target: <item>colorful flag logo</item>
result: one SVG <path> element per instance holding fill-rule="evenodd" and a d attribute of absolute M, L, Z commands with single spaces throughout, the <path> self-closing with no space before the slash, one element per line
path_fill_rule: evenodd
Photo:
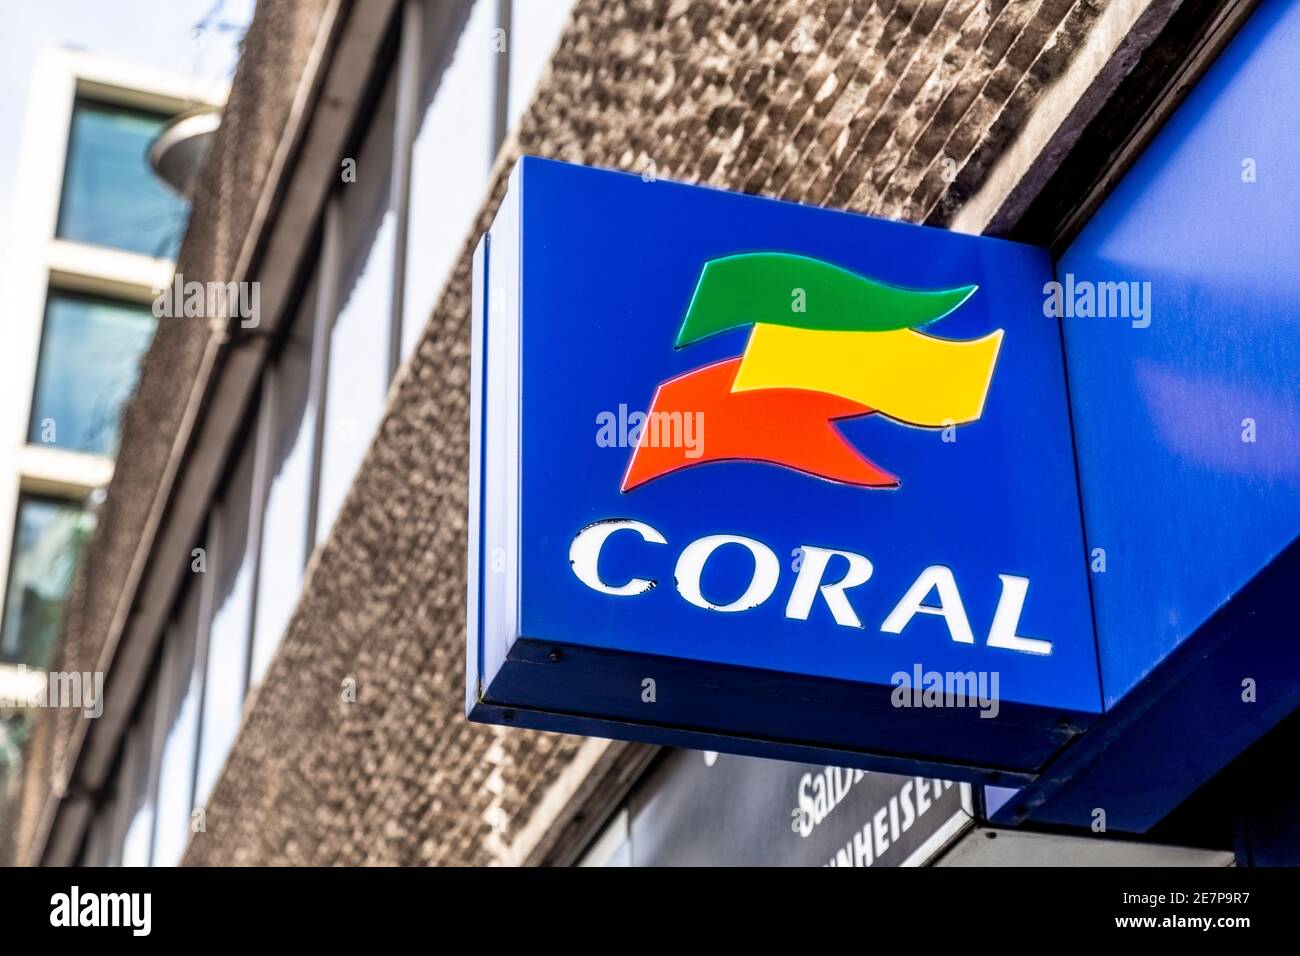
<path fill-rule="evenodd" d="M 658 386 L 621 485 L 625 492 L 671 472 L 709 461 L 756 461 L 789 468 L 828 480 L 872 488 L 897 488 L 901 481 L 848 444 L 834 423 L 874 413 L 916 427 L 945 428 L 980 419 L 1004 330 L 971 340 L 942 339 L 921 330 L 957 310 L 978 289 L 975 285 L 920 291 L 889 285 L 817 259 L 792 254 L 765 252 L 724 257 L 706 262 L 675 343 L 678 349 L 728 329 L 753 326 L 743 354 L 670 379 Z M 663 423 L 680 422 L 688 414 L 704 424 L 703 441 L 697 448 L 661 438 L 672 433 Z"/>

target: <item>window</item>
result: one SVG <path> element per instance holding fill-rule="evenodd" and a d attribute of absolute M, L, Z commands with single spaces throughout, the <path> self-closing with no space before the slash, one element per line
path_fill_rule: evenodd
<path fill-rule="evenodd" d="M 251 604 L 253 562 L 249 539 L 249 520 L 254 461 L 258 444 L 251 429 L 244 440 L 240 457 L 225 485 L 220 504 L 214 509 L 209 537 L 217 540 L 209 552 L 207 574 L 215 574 L 214 608 L 207 647 L 195 803 L 201 806 L 208 798 L 239 729 L 244 698 Z"/>
<path fill-rule="evenodd" d="M 90 825 L 90 834 L 85 855 L 85 865 L 93 867 L 104 867 L 117 865 L 119 858 L 112 845 L 114 825 L 116 813 L 116 801 L 111 795 L 100 804 Z"/>
<path fill-rule="evenodd" d="M 9 812 L 19 794 L 21 774 L 23 765 L 23 748 L 30 733 L 31 722 L 29 715 L 21 712 L 0 715 L 0 832 L 12 828 L 15 824 L 9 817 Z"/>
<path fill-rule="evenodd" d="M 510 57 L 508 109 L 510 127 L 514 127 L 528 106 L 569 17 L 575 0 L 515 0 L 511 8 L 511 28 L 508 48 Z"/>
<path fill-rule="evenodd" d="M 487 186 L 492 159 L 494 60 L 491 32 L 495 27 L 493 0 L 477 0 L 450 56 L 450 63 L 432 78 L 420 101 L 429 104 L 420 121 L 412 152 L 402 338 L 402 358 L 408 357 L 429 319 L 442 288 L 464 245 Z M 427 36 L 424 41 L 426 59 L 443 59 L 441 37 Z M 426 16 L 427 21 L 440 26 L 439 18 Z"/>
<path fill-rule="evenodd" d="M 624 808 L 617 814 L 578 862 L 578 867 L 631 867 L 631 850 L 629 836 L 629 823 L 628 810 Z"/>
<path fill-rule="evenodd" d="M 272 377 L 270 409 L 269 488 L 263 517 L 262 538 L 250 680 L 250 686 L 259 684 L 268 666 L 296 604 L 307 559 L 307 532 L 315 409 L 309 395 L 312 339 L 316 308 L 313 279 L 307 285 L 308 290 L 300 302 L 283 349 L 269 373 Z"/>
<path fill-rule="evenodd" d="M 172 689 L 171 696 L 164 704 L 163 722 L 166 727 L 158 786 L 153 864 L 171 866 L 179 863 L 189 838 L 200 697 L 203 677 L 201 668 L 196 667 L 196 652 L 202 652 L 205 638 L 201 631 L 206 575 L 192 574 L 175 619 L 165 638 L 163 667 L 169 676 L 167 683 Z"/>
<path fill-rule="evenodd" d="M 382 413 L 388 386 L 388 351 L 397 218 L 390 201 L 397 71 L 393 70 L 357 157 L 355 182 L 345 183 L 335 198 L 337 242 L 341 254 L 337 300 L 340 306 L 330 339 L 316 540 L 324 540 L 348 491 Z"/>
<path fill-rule="evenodd" d="M 153 336 L 155 321 L 149 308 L 53 290 L 48 298 L 28 434 L 30 443 L 110 456 L 116 453 L 120 412 L 135 385 L 142 356 Z"/>
<path fill-rule="evenodd" d="M 158 682 L 156 678 L 150 682 L 145 701 L 135 722 L 126 737 L 121 768 L 118 773 L 118 791 L 126 815 L 122 852 L 122 866 L 149 866 L 153 833 L 155 808 L 153 736 Z"/>
<path fill-rule="evenodd" d="M 79 98 L 74 105 L 57 231 L 58 238 L 174 260 L 188 215 L 187 203 L 170 192 L 153 174 L 146 157 L 150 146 L 169 117 Z"/>
<path fill-rule="evenodd" d="M 0 662 L 23 663 L 39 668 L 47 665 L 58 633 L 63 607 L 84 545 L 94 525 L 94 517 L 77 504 L 63 500 L 23 494 L 19 499 L 2 626 L 0 630 Z"/>

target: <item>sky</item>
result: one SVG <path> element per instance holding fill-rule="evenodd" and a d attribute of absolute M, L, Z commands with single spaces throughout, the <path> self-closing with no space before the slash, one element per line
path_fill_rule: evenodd
<path fill-rule="evenodd" d="M 0 258 L 5 254 L 16 166 L 32 71 L 39 51 L 48 46 L 75 48 L 129 62 L 227 82 L 233 77 L 239 38 L 251 17 L 254 0 L 25 0 L 5 5 L 5 27 L 0 43 Z"/>

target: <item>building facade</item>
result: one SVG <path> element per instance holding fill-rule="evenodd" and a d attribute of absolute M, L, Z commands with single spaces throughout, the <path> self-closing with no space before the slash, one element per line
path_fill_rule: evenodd
<path fill-rule="evenodd" d="M 6 582 L 0 631 L 0 699 L 6 701 L 0 793 L 12 789 L 30 716 L 22 703 L 34 695 L 48 699 L 45 671 L 52 664 L 62 609 L 98 505 L 110 481 L 119 440 L 118 420 L 154 331 L 153 292 L 169 278 L 188 214 L 188 203 L 155 179 L 147 159 L 148 146 L 167 122 L 182 112 L 220 103 L 221 87 L 72 50 L 49 49 L 37 60 L 15 184 L 15 204 L 3 284 L 7 292 L 8 346 L 0 357 L 7 469 L 0 476 L 0 581 Z"/>
<path fill-rule="evenodd" d="M 308 864 L 832 863 L 1022 862 L 1071 855 L 1090 862 L 1258 863 L 1247 835 L 1277 810 L 1233 802 L 1246 753 L 1145 832 L 1037 825 L 1010 795 L 940 780 L 854 773 L 468 723 L 463 716 L 471 256 L 520 154 L 537 155 L 1035 243 L 1082 270 L 1120 244 L 1139 270 L 1161 265 L 1148 251 L 1198 231 L 1177 210 L 1205 141 L 1229 143 L 1215 158 L 1253 203 L 1282 205 L 1298 173 L 1269 121 L 1234 142 L 1223 97 L 1262 102 L 1296 25 L 1285 4 L 1162 0 L 828 0 L 819 3 L 682 0 L 373 0 L 267 0 L 259 4 L 176 266 L 186 281 L 256 284 L 259 314 L 162 319 L 121 432 L 123 452 L 65 620 L 58 667 L 108 672 L 102 717 L 49 712 L 34 727 L 6 859 L 21 863 Z M 1297 472 L 1293 454 L 1273 449 L 1267 475 L 1242 464 L 1239 482 L 1285 493 Z M 1293 491 L 1274 531 L 1246 508 L 1249 534 L 1285 549 L 1295 532 Z M 1247 234 L 1240 197 L 1220 186 L 1219 228 Z M 1230 549 L 1228 531 L 1187 529 L 1188 548 Z M 1181 307 L 1201 293 L 1195 278 L 1169 270 Z M 1288 387 L 1281 371 L 1259 383 L 1270 403 Z M 1244 160 L 1275 170 L 1270 180 L 1246 179 Z M 1270 219 L 1276 250 L 1292 234 Z"/>

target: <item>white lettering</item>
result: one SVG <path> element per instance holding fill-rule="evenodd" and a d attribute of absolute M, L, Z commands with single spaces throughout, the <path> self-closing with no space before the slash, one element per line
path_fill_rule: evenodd
<path fill-rule="evenodd" d="M 774 552 L 764 544 L 753 539 L 736 535 L 710 535 L 697 540 L 685 548 L 676 565 L 675 574 L 678 590 L 689 603 L 699 607 L 724 612 L 734 612 L 748 610 L 761 605 L 774 592 L 779 576 L 779 562 Z M 714 551 L 726 544 L 737 544 L 746 547 L 752 553 L 755 563 L 754 574 L 745 592 L 729 604 L 719 605 L 709 601 L 701 594 L 701 577 L 704 565 Z"/>
<path fill-rule="evenodd" d="M 656 586 L 656 581 L 634 577 L 623 585 L 613 586 L 607 584 L 600 578 L 598 570 L 599 555 L 606 539 L 615 532 L 621 530 L 631 530 L 640 535 L 643 540 L 656 544 L 667 544 L 666 540 L 660 532 L 647 524 L 633 520 L 608 520 L 593 524 L 583 529 L 573 540 L 570 550 L 570 563 L 578 579 L 592 589 L 602 593 L 619 596 L 642 594 Z"/>
<path fill-rule="evenodd" d="M 719 534 L 702 537 L 685 547 L 675 565 L 676 588 L 686 601 L 697 607 L 728 613 L 750 610 L 764 604 L 774 593 L 780 578 L 780 563 L 773 549 L 758 540 L 740 535 Z M 845 593 L 870 581 L 875 567 L 866 556 L 850 551 L 804 545 L 799 548 L 794 582 L 783 613 L 789 620 L 808 620 L 819 592 L 837 625 L 862 629 L 864 624 Z M 976 641 L 952 570 L 942 564 L 925 567 L 880 625 L 880 632 L 900 635 L 918 614 L 942 617 L 954 642 L 973 645 Z M 621 584 L 608 583 L 599 574 L 599 561 L 605 541 L 619 530 L 633 531 L 646 543 L 667 545 L 665 536 L 647 523 L 630 519 L 608 519 L 591 524 L 576 535 L 570 546 L 570 563 L 576 577 L 594 591 L 613 596 L 637 596 L 652 590 L 659 582 L 653 578 L 633 577 Z M 985 645 L 1038 656 L 1050 655 L 1053 641 L 1017 634 L 1030 582 L 1026 577 L 999 573 L 1002 588 Z M 702 594 L 703 569 L 714 552 L 728 544 L 747 548 L 754 560 L 754 570 L 742 594 L 728 603 L 716 603 Z M 968 698 L 967 686 L 946 688 L 944 674 L 921 675 L 918 667 L 917 682 L 909 683 L 905 672 L 895 676 L 894 706 L 942 706 L 944 696 Z M 990 717 L 996 714 L 997 675 L 990 675 L 988 692 L 980 674 L 978 700 Z M 841 556 L 848 565 L 838 580 L 823 582 L 831 557 Z M 86 706 L 100 709 L 101 684 L 96 684 L 93 697 L 87 694 Z M 924 689 L 920 704 L 911 691 Z M 937 603 L 926 603 L 932 591 L 937 593 Z M 964 671 L 958 676 L 970 683 Z"/>
<path fill-rule="evenodd" d="M 820 590 L 837 624 L 842 626 L 859 628 L 863 626 L 843 591 L 864 584 L 873 574 L 873 566 L 867 557 L 851 552 L 803 545 L 801 551 L 803 559 L 785 613 L 787 618 L 807 621 L 816 595 Z M 843 577 L 837 582 L 820 584 L 827 565 L 833 554 L 847 558 L 849 565 Z"/>
<path fill-rule="evenodd" d="M 134 936 L 148 936 L 151 931 L 151 893 L 91 893 L 81 894 L 78 886 L 73 885 L 69 893 L 56 893 L 51 898 L 50 925 L 57 927 L 130 927 Z"/>
<path fill-rule="evenodd" d="M 945 566 L 935 565 L 925 569 L 892 611 L 881 626 L 882 632 L 899 634 L 917 613 L 944 616 L 953 640 L 960 643 L 974 644 L 974 637 L 951 570 Z M 940 603 L 938 607 L 926 605 L 921 602 L 936 588 Z"/>
<path fill-rule="evenodd" d="M 986 645 L 1039 655 L 1052 653 L 1052 641 L 1020 636 L 1016 634 L 1029 583 L 1027 578 L 999 573 L 1003 586 Z"/>

